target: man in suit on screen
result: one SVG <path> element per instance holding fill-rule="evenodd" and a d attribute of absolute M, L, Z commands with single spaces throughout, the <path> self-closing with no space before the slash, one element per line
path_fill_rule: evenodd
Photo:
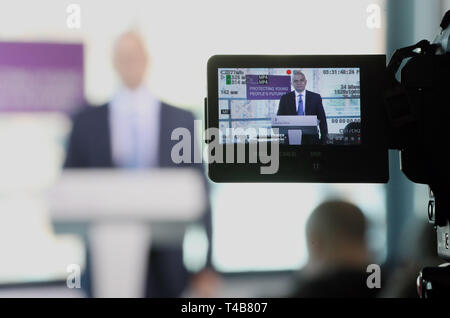
<path fill-rule="evenodd" d="M 293 91 L 282 96 L 280 100 L 278 109 L 277 116 L 287 115 L 292 116 L 316 115 L 319 122 L 320 134 L 320 140 L 318 135 L 308 136 L 304 136 L 310 138 L 305 138 L 306 143 L 311 144 L 317 144 L 321 143 L 325 145 L 328 132 L 326 117 L 320 94 L 306 90 L 307 80 L 303 72 L 297 70 L 293 71 L 292 81 Z"/>

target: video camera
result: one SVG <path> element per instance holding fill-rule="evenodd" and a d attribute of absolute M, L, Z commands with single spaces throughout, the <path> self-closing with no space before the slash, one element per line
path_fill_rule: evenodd
<path fill-rule="evenodd" d="M 386 55 L 299 55 L 295 56 L 259 55 L 214 56 L 209 59 L 207 69 L 208 87 L 205 102 L 205 139 L 208 149 L 208 176 L 215 182 L 356 182 L 385 183 L 389 180 L 388 149 L 400 150 L 401 169 L 411 181 L 430 185 L 428 215 L 437 230 L 439 256 L 450 261 L 450 169 L 446 146 L 448 142 L 448 121 L 450 117 L 450 11 L 447 11 L 440 25 L 441 29 L 433 43 L 424 40 L 414 45 L 396 50 L 386 68 Z M 422 294 L 429 297 L 439 289 L 450 291 L 450 267 L 424 269 L 419 279 Z M 401 70 L 401 83 L 396 78 L 397 72 L 405 59 L 409 59 Z"/>

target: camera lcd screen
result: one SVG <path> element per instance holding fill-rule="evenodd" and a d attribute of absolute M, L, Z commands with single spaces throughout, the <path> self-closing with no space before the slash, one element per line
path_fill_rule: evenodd
<path fill-rule="evenodd" d="M 211 180 L 218 182 L 386 182 L 389 177 L 388 164 L 386 115 L 382 101 L 382 88 L 386 59 L 384 55 L 214 55 L 207 61 L 208 94 L 205 100 L 205 151 L 208 155 L 208 174 Z"/>
<path fill-rule="evenodd" d="M 221 143 L 234 143 L 245 140 L 245 142 L 256 141 L 260 138 L 268 135 L 277 136 L 281 145 L 361 145 L 361 133 L 360 128 L 361 118 L 360 77 L 360 67 L 320 68 L 306 68 L 286 67 L 284 68 L 218 68 L 218 117 Z M 273 133 L 273 128 L 278 128 L 278 134 Z M 245 138 L 237 138 L 240 133 Z"/>

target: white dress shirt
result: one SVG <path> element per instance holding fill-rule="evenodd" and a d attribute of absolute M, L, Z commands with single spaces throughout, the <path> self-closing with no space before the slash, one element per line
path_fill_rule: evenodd
<path fill-rule="evenodd" d="M 306 115 L 305 113 L 306 97 L 306 90 L 303 90 L 303 92 L 299 93 L 295 90 L 296 106 L 296 112 L 298 113 L 299 98 L 300 94 L 302 96 L 303 106 L 303 114 Z"/>
<path fill-rule="evenodd" d="M 133 91 L 126 88 L 121 88 L 114 97 L 110 104 L 110 123 L 111 135 L 112 157 L 114 164 L 120 167 L 130 167 L 130 162 L 134 162 L 133 168 L 142 168 L 156 166 L 158 162 L 158 157 L 160 118 L 160 111 L 161 105 L 159 100 L 151 94 L 149 90 L 143 86 L 141 86 Z"/>

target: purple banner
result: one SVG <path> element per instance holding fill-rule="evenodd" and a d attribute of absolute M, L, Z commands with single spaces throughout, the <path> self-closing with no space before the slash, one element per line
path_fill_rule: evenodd
<path fill-rule="evenodd" d="M 250 100 L 279 100 L 281 96 L 291 91 L 291 77 L 283 75 L 246 75 L 247 99 Z"/>
<path fill-rule="evenodd" d="M 31 43 L 19 42 L 0 42 L 0 111 L 54 111 L 71 113 L 77 109 L 83 104 L 84 98 L 83 48 L 82 44 Z"/>

